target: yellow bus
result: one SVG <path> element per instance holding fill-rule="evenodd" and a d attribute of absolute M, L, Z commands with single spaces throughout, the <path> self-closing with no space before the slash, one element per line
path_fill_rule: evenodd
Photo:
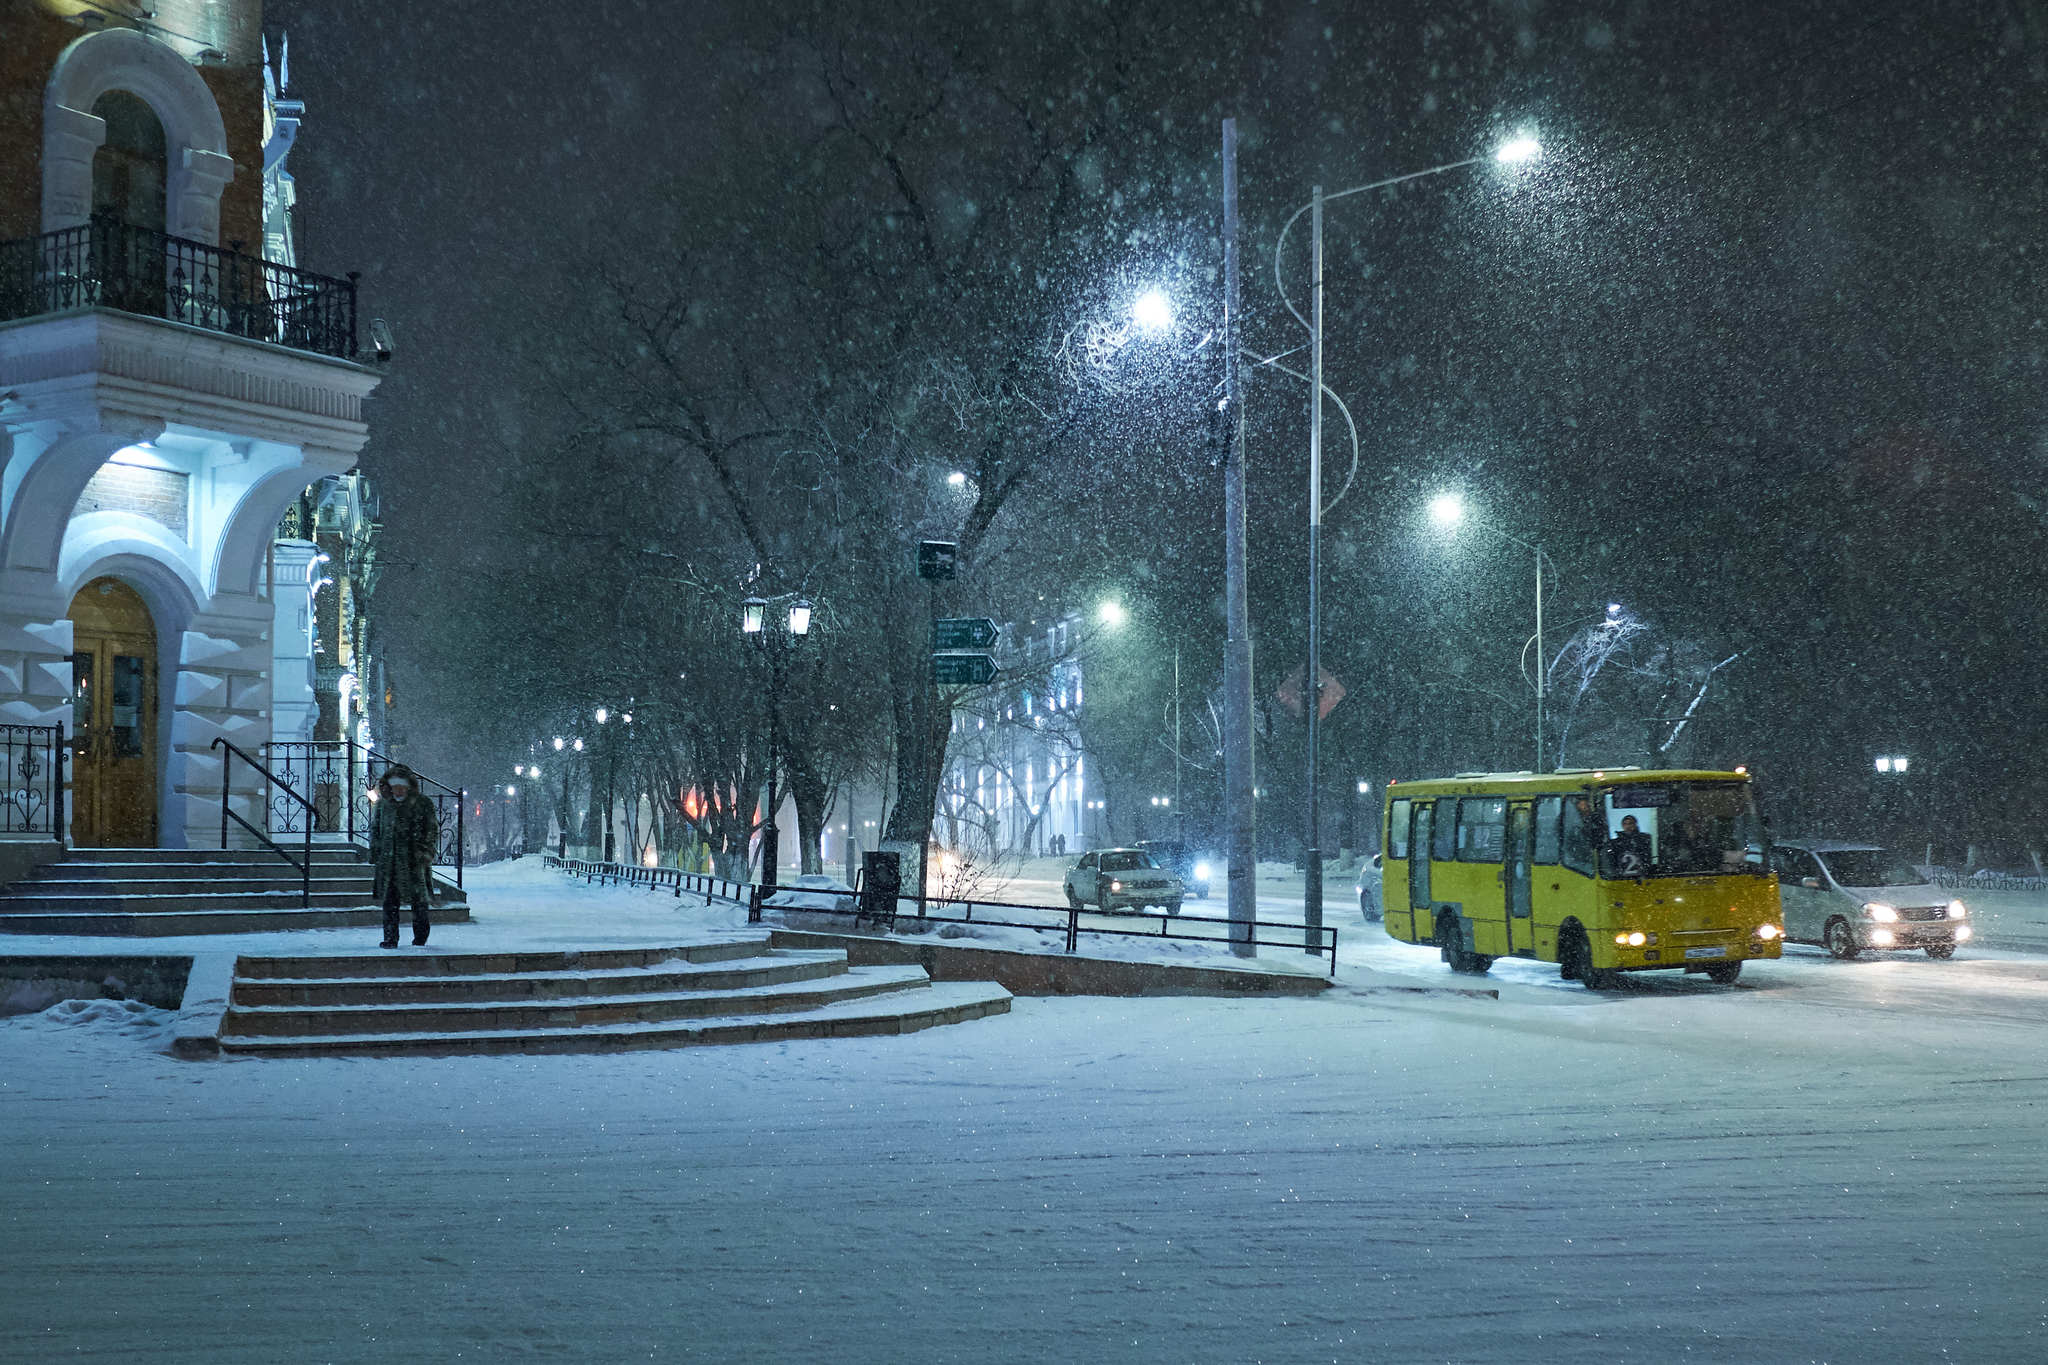
<path fill-rule="evenodd" d="M 1779 958 L 1784 934 L 1777 883 L 1770 871 L 1748 775 L 1741 771 L 1610 769 L 1543 773 L 1467 773 L 1453 778 L 1392 783 L 1384 794 L 1382 906 L 1387 933 L 1401 941 L 1436 945 L 1453 971 L 1485 972 L 1497 957 L 1559 962 L 1562 976 L 1596 990 L 1611 988 L 1623 971 L 1684 970 L 1732 985 L 1746 960 Z"/>

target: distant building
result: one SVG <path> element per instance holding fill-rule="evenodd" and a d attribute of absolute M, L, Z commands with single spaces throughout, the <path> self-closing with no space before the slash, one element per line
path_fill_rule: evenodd
<path fill-rule="evenodd" d="M 1003 681 L 954 711 L 934 831 L 938 843 L 983 857 L 1017 853 L 1036 855 L 1050 851 L 1058 840 L 1077 854 L 1105 831 L 1103 820 L 1088 818 L 1099 795 L 1091 786 L 1095 765 L 1085 749 L 1078 721 L 1084 698 L 1081 662 L 1073 656 L 1080 629 L 1079 618 L 1070 616 L 1043 627 L 1002 627 L 1002 638 L 1011 643 L 1003 657 Z"/>
<path fill-rule="evenodd" d="M 0 728 L 66 727 L 71 759 L 67 828 L 76 846 L 191 846 L 219 836 L 223 739 L 253 753 L 275 734 L 339 733 L 357 722 L 366 625 L 350 615 L 375 569 L 356 541 L 375 522 L 374 500 L 346 476 L 367 438 L 361 407 L 379 376 L 357 360 L 355 283 L 296 270 L 289 231 L 290 181 L 282 166 L 300 113 L 262 57 L 260 0 L 154 0 L 148 8 L 56 0 L 0 0 L 0 307 Z M 297 506 L 306 554 L 279 548 L 279 526 Z M 287 667 L 311 659 L 311 703 Z"/>

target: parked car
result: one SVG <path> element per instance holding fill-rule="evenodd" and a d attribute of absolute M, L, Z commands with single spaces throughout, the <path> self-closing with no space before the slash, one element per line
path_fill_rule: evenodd
<path fill-rule="evenodd" d="M 1108 913 L 1157 905 L 1170 915 L 1179 914 L 1184 893 L 1183 884 L 1140 847 L 1099 850 L 1085 854 L 1064 876 L 1064 893 L 1071 908 L 1093 903 Z"/>
<path fill-rule="evenodd" d="M 1866 951 L 1924 950 L 1930 958 L 1947 959 L 1972 935 L 1965 904 L 1880 846 L 1852 841 L 1786 839 L 1773 844 L 1773 870 L 1777 872 L 1787 940 L 1821 944 L 1836 958 L 1851 959 Z"/>
<path fill-rule="evenodd" d="M 1212 867 L 1221 865 L 1221 858 L 1213 859 L 1193 845 L 1175 841 L 1139 841 L 1137 847 L 1149 853 L 1159 866 L 1174 874 L 1182 883 L 1186 894 L 1196 899 L 1206 899 L 1210 893 Z"/>
<path fill-rule="evenodd" d="M 1362 864 L 1358 875 L 1357 890 L 1362 918 L 1369 923 L 1383 920 L 1381 898 L 1382 872 L 1382 857 L 1376 852 Z"/>

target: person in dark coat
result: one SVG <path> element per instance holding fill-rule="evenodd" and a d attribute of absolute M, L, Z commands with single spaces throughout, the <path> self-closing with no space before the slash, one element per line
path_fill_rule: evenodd
<path fill-rule="evenodd" d="M 398 947 L 400 901 L 409 902 L 413 912 L 413 945 L 424 945 L 428 939 L 432 868 L 438 844 L 438 820 L 433 802 L 419 791 L 416 775 L 403 764 L 391 767 L 379 781 L 370 839 L 370 852 L 375 872 L 375 890 L 384 912 L 383 948 Z"/>

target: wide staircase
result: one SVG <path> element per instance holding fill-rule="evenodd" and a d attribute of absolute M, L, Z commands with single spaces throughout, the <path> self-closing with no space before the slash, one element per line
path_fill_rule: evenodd
<path fill-rule="evenodd" d="M 310 896 L 298 869 L 266 849 L 73 849 L 58 861 L 43 865 L 29 879 L 0 888 L 0 933 L 55 935 L 156 936 L 278 931 L 380 925 L 383 913 L 374 901 L 374 872 L 359 849 L 348 844 L 315 845 L 312 850 Z M 435 923 L 465 922 L 470 914 L 459 893 L 438 881 L 434 915 Z"/>
<path fill-rule="evenodd" d="M 1011 994 L 994 983 L 937 983 L 917 966 L 850 967 L 842 950 L 771 950 L 766 934 L 742 933 L 671 947 L 480 953 L 411 952 L 319 957 L 240 956 L 218 1034 L 222 1052 L 264 1056 L 510 1054 L 592 1052 L 903 1033 L 1008 1012 Z"/>

